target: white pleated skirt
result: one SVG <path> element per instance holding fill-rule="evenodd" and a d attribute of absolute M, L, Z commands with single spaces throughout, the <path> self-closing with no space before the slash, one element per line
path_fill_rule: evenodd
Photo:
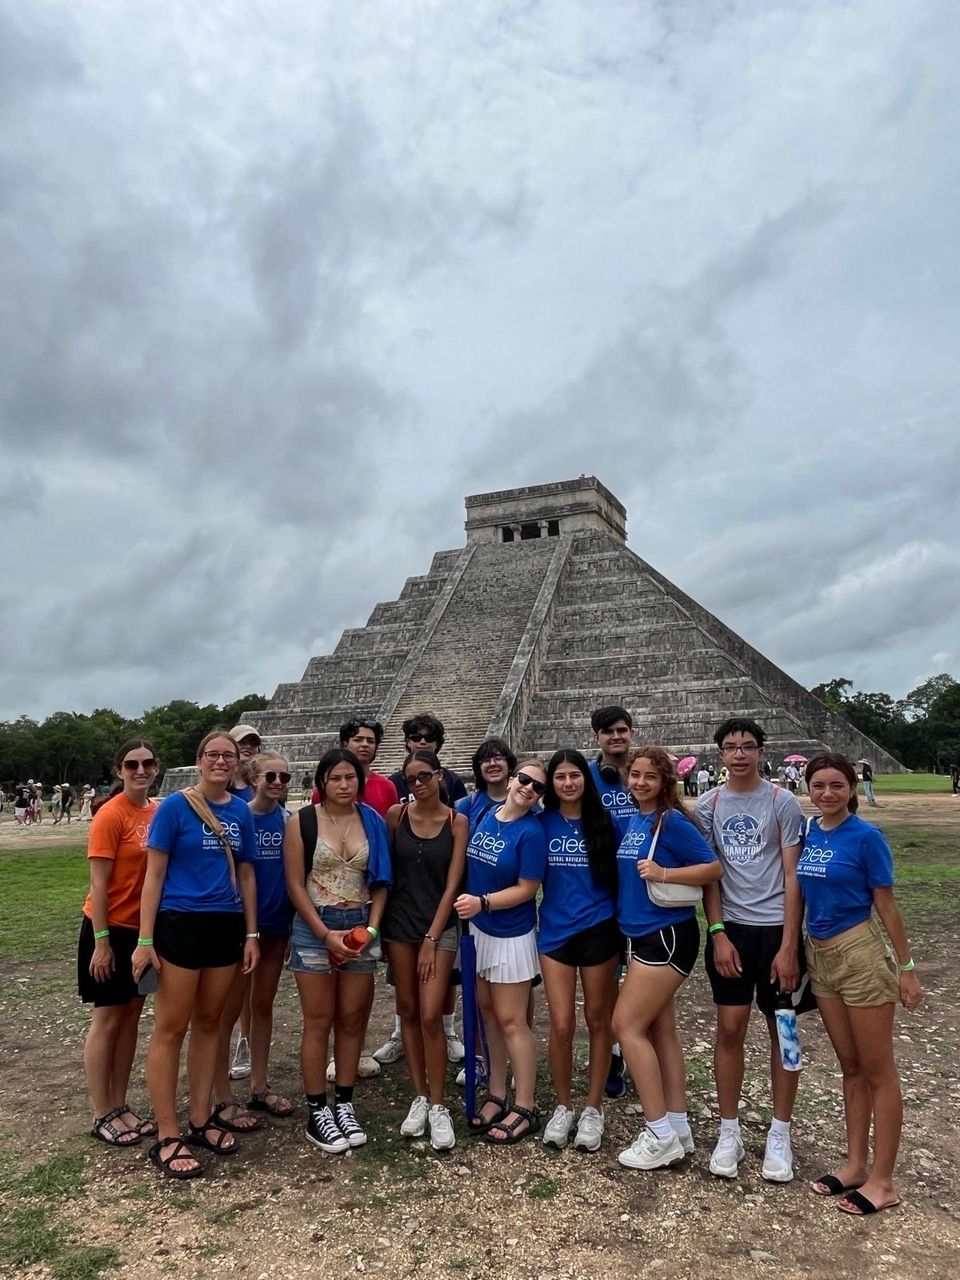
<path fill-rule="evenodd" d="M 514 983 L 531 980 L 540 974 L 539 958 L 536 943 L 536 931 L 532 930 L 522 936 L 501 938 L 487 934 L 470 922 L 469 931 L 475 942 L 477 965 L 477 975 L 492 983 Z"/>

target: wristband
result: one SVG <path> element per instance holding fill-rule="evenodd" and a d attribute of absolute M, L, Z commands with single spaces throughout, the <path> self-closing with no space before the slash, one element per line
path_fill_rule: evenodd
<path fill-rule="evenodd" d="M 488 896 L 482 893 L 479 897 L 482 912 L 489 912 L 491 908 Z"/>
<path fill-rule="evenodd" d="M 153 947 L 153 938 L 146 938 L 138 937 L 137 945 L 141 947 Z"/>
<path fill-rule="evenodd" d="M 713 934 L 721 931 L 725 932 L 725 924 L 722 922 L 718 922 L 708 926 L 708 934 Z"/>
<path fill-rule="evenodd" d="M 94 939 L 98 941 L 109 937 L 109 929 L 106 929 L 98 931 L 94 931 Z"/>
<path fill-rule="evenodd" d="M 366 929 L 368 933 L 375 942 L 380 936 L 379 931 L 376 927 L 371 925 L 367 925 Z"/>
<path fill-rule="evenodd" d="M 424 939 L 431 941 L 436 946 L 438 942 L 438 939 L 428 932 L 424 934 Z"/>
<path fill-rule="evenodd" d="M 254 932 L 252 933 L 247 933 L 245 936 L 247 940 L 256 939 L 254 940 L 259 940 L 260 935 L 259 932 Z"/>
<path fill-rule="evenodd" d="M 912 958 L 907 962 L 899 965 L 900 971 L 903 972 L 909 972 L 915 970 L 915 964 Z"/>

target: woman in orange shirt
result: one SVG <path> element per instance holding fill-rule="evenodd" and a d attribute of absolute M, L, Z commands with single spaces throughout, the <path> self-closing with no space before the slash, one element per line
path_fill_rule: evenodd
<path fill-rule="evenodd" d="M 94 1006 L 84 1049 L 84 1066 L 94 1113 L 92 1136 L 113 1146 L 130 1146 L 157 1132 L 154 1121 L 141 1119 L 127 1107 L 126 1094 L 138 1036 L 138 1024 L 144 1001 L 132 976 L 131 959 L 138 938 L 140 897 L 145 874 L 147 834 L 157 802 L 147 796 L 159 766 L 152 745 L 139 739 L 124 743 L 116 756 L 116 769 L 122 788 L 96 811 L 90 829 L 88 847 L 91 887 L 85 903 L 78 950 L 78 987 L 81 1000 Z"/>

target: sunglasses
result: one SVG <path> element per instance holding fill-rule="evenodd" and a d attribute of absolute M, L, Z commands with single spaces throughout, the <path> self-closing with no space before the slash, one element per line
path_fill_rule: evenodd
<path fill-rule="evenodd" d="M 522 786 L 531 788 L 537 796 L 541 796 L 545 793 L 546 787 L 546 782 L 538 780 L 523 772 L 518 772 L 515 776 L 518 783 Z"/>
<path fill-rule="evenodd" d="M 412 742 L 427 743 L 435 743 L 436 739 L 432 736 L 421 734 L 410 734 L 407 740 Z"/>
<path fill-rule="evenodd" d="M 417 785 L 426 786 L 435 775 L 434 771 L 424 771 L 412 776 L 406 775 L 406 781 L 409 786 Z"/>
<path fill-rule="evenodd" d="M 123 760 L 122 765 L 123 769 L 131 773 L 135 773 L 142 768 L 145 772 L 158 768 L 158 761 L 154 758 L 148 758 L 143 760 Z"/>
<path fill-rule="evenodd" d="M 285 786 L 289 784 L 292 776 L 289 772 L 268 770 L 263 772 L 262 776 L 268 784 L 272 784 L 278 781 Z"/>

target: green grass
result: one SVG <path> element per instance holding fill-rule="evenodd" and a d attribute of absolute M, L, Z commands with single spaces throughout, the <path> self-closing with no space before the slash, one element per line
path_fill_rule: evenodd
<path fill-rule="evenodd" d="M 81 913 L 89 882 L 88 866 L 84 848 L 59 849 L 54 852 L 34 848 L 0 856 L 0 900 L 3 904 L 4 925 L 0 939 L 0 959 L 24 962 L 58 957 L 73 948 L 79 928 Z"/>
<path fill-rule="evenodd" d="M 875 775 L 875 790 L 878 794 L 885 793 L 934 793 L 951 794 L 951 785 L 949 775 L 939 775 L 928 773 L 915 773 L 900 775 Z"/>

